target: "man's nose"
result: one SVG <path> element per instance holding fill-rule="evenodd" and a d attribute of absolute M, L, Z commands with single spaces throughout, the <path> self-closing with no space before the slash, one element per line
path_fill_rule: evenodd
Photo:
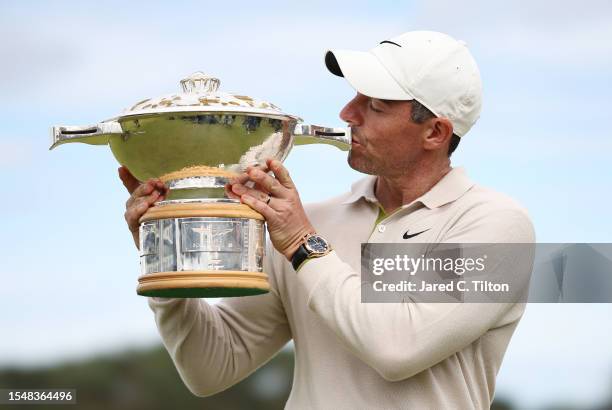
<path fill-rule="evenodd" d="M 347 103 L 341 111 L 339 115 L 341 119 L 347 123 L 352 126 L 357 126 L 361 125 L 362 121 L 362 116 L 360 110 L 359 104 L 362 96 L 361 97 L 358 93 L 352 100 Z"/>

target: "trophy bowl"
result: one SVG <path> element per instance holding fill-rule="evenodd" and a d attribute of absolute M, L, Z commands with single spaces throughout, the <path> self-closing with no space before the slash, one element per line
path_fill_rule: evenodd
<path fill-rule="evenodd" d="M 242 172 L 249 166 L 264 166 L 267 158 L 283 161 L 294 145 L 317 143 L 330 144 L 347 151 L 350 147 L 349 130 L 303 124 L 299 117 L 285 113 L 274 104 L 242 95 L 219 92 L 220 80 L 198 72 L 180 81 L 183 92 L 139 101 L 118 116 L 91 126 L 54 126 L 51 131 L 52 149 L 62 144 L 77 142 L 95 145 L 108 145 L 118 162 L 129 170 L 140 182 L 154 177 L 160 179 L 171 188 L 166 198 L 158 202 L 141 217 L 139 230 L 141 273 L 136 293 L 145 296 L 172 297 L 215 297 L 253 295 L 268 292 L 269 286 L 263 267 L 265 240 L 264 218 L 251 208 L 225 195 L 224 187 L 230 178 Z"/>

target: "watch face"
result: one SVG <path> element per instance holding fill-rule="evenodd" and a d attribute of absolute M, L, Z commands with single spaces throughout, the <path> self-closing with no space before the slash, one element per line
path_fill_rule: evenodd
<path fill-rule="evenodd" d="M 327 251 L 329 247 L 327 241 L 321 237 L 316 235 L 313 235 L 308 238 L 305 245 L 308 250 L 315 253 L 323 253 Z"/>

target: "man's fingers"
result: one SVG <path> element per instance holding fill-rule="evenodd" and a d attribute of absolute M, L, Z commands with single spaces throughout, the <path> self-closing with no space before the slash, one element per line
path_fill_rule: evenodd
<path fill-rule="evenodd" d="M 248 183 L 250 179 L 249 172 L 250 171 L 254 169 L 256 169 L 260 170 L 265 173 L 269 171 L 268 167 L 265 165 L 256 164 L 252 166 L 247 166 L 244 173 L 238 174 L 237 173 L 235 177 L 230 178 L 228 182 L 231 184 L 238 183 L 245 185 L 244 184 Z"/>
<path fill-rule="evenodd" d="M 157 201 L 165 199 L 168 189 L 162 192 L 154 188 L 155 184 L 153 181 L 149 181 L 137 188 L 127 201 L 125 205 L 126 210 L 124 215 L 131 231 L 138 227 L 138 222 L 141 216 Z"/>
<path fill-rule="evenodd" d="M 250 166 L 246 168 L 246 172 L 231 178 L 226 186 L 226 193 L 229 198 L 240 199 L 241 195 L 246 194 L 264 202 L 268 199 L 267 191 L 280 198 L 286 197 L 286 188 L 273 177 L 267 174 L 269 167 L 270 159 L 265 166 Z M 288 185 L 293 186 L 286 170 L 283 174 L 284 180 Z"/>
<path fill-rule="evenodd" d="M 229 199 L 240 199 L 240 195 L 235 194 L 232 190 L 233 185 L 228 183 L 228 184 L 225 185 L 225 191 Z"/>
<path fill-rule="evenodd" d="M 259 169 L 253 168 L 248 170 L 248 174 L 251 180 L 252 180 L 266 191 L 271 193 L 274 196 L 280 198 L 286 198 L 288 195 L 288 191 L 278 180 Z"/>
<path fill-rule="evenodd" d="M 156 190 L 155 189 L 152 193 L 145 197 L 144 197 L 146 202 L 149 206 L 153 205 L 159 198 L 162 194 L 162 193 Z"/>
<path fill-rule="evenodd" d="M 126 167 L 122 166 L 122 167 L 118 168 L 118 173 L 121 180 L 123 184 L 131 195 L 138 187 L 142 183 L 136 179 Z"/>
<path fill-rule="evenodd" d="M 263 215 L 266 220 L 272 219 L 275 215 L 275 211 L 268 205 L 264 202 L 257 199 L 247 194 L 241 196 L 241 201 L 245 204 L 249 206 L 256 211 Z"/>
<path fill-rule="evenodd" d="M 272 171 L 279 182 L 286 188 L 291 189 L 295 189 L 295 186 L 289 174 L 288 170 L 284 167 L 280 161 L 273 159 L 268 159 L 266 162 L 268 166 Z"/>
<path fill-rule="evenodd" d="M 152 191 L 149 195 L 140 197 L 139 198 L 135 198 L 131 205 L 128 207 L 128 211 L 134 209 L 132 210 L 142 211 L 143 214 L 148 208 L 152 206 L 159 197 L 160 193 L 157 191 Z"/>
<path fill-rule="evenodd" d="M 151 179 L 142 184 L 138 187 L 136 189 L 132 194 L 133 197 L 137 198 L 142 196 L 146 196 L 153 192 L 153 191 L 158 189 L 157 186 L 157 181 L 152 179 Z"/>
<path fill-rule="evenodd" d="M 139 227 L 139 220 L 142 216 L 157 200 L 161 198 L 162 194 L 158 191 L 155 190 L 146 196 L 135 198 L 129 207 L 128 206 L 124 215 L 129 227 L 132 232 Z"/>
<path fill-rule="evenodd" d="M 159 179 L 150 179 L 143 183 L 137 180 L 129 171 L 126 167 L 120 167 L 118 170 L 119 176 L 127 190 L 132 196 L 137 197 L 149 194 L 154 188 L 162 193 L 166 195 L 169 190 L 167 186 Z"/>
<path fill-rule="evenodd" d="M 126 167 L 121 166 L 118 170 L 119 177 L 130 194 L 130 196 L 126 203 L 126 209 L 124 216 L 129 229 L 133 236 L 136 243 L 136 247 L 139 248 L 138 239 L 139 220 L 155 202 L 160 200 L 164 200 L 169 192 L 169 188 L 159 179 L 150 179 L 146 182 L 142 183 L 135 178 Z"/>
<path fill-rule="evenodd" d="M 150 195 L 155 189 L 155 184 L 151 180 L 139 185 L 132 193 L 126 203 L 126 208 L 130 207 L 136 200 L 144 196 Z"/>
<path fill-rule="evenodd" d="M 125 219 L 128 224 L 130 231 L 134 232 L 139 226 L 139 220 L 142 215 L 148 210 L 149 204 L 142 198 L 138 199 L 132 206 L 127 209 L 124 215 Z"/>
<path fill-rule="evenodd" d="M 235 184 L 231 186 L 231 188 L 233 193 L 239 197 L 246 194 L 263 202 L 267 202 L 268 198 L 269 198 L 269 194 L 256 189 L 246 187 L 245 185 L 239 184 Z"/>
<path fill-rule="evenodd" d="M 229 182 L 231 184 L 239 183 L 241 184 L 245 184 L 249 179 L 249 175 L 246 173 L 242 173 L 230 179 Z M 250 169 L 250 167 L 246 169 Z"/>

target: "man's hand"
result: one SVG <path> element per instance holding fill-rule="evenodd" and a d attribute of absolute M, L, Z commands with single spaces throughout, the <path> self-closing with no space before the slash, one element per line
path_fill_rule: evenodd
<path fill-rule="evenodd" d="M 268 175 L 265 170 L 255 167 L 248 167 L 245 173 L 231 180 L 226 186 L 227 195 L 231 198 L 239 199 L 264 216 L 266 220 L 271 241 L 275 248 L 289 260 L 293 255 L 300 245 L 302 240 L 306 234 L 316 232 L 307 217 L 295 186 L 292 181 L 287 170 L 280 161 L 269 159 L 266 162 L 268 168 L 273 172 L 275 177 Z M 250 188 L 245 185 L 250 180 L 255 181 L 255 188 Z"/>
<path fill-rule="evenodd" d="M 139 248 L 139 219 L 156 201 L 165 199 L 168 189 L 162 181 L 158 179 L 150 179 L 143 184 L 135 178 L 125 166 L 118 169 L 119 176 L 128 191 L 131 195 L 126 204 L 126 211 L 124 215 L 126 221 L 129 229 L 132 234 L 136 247 Z"/>

